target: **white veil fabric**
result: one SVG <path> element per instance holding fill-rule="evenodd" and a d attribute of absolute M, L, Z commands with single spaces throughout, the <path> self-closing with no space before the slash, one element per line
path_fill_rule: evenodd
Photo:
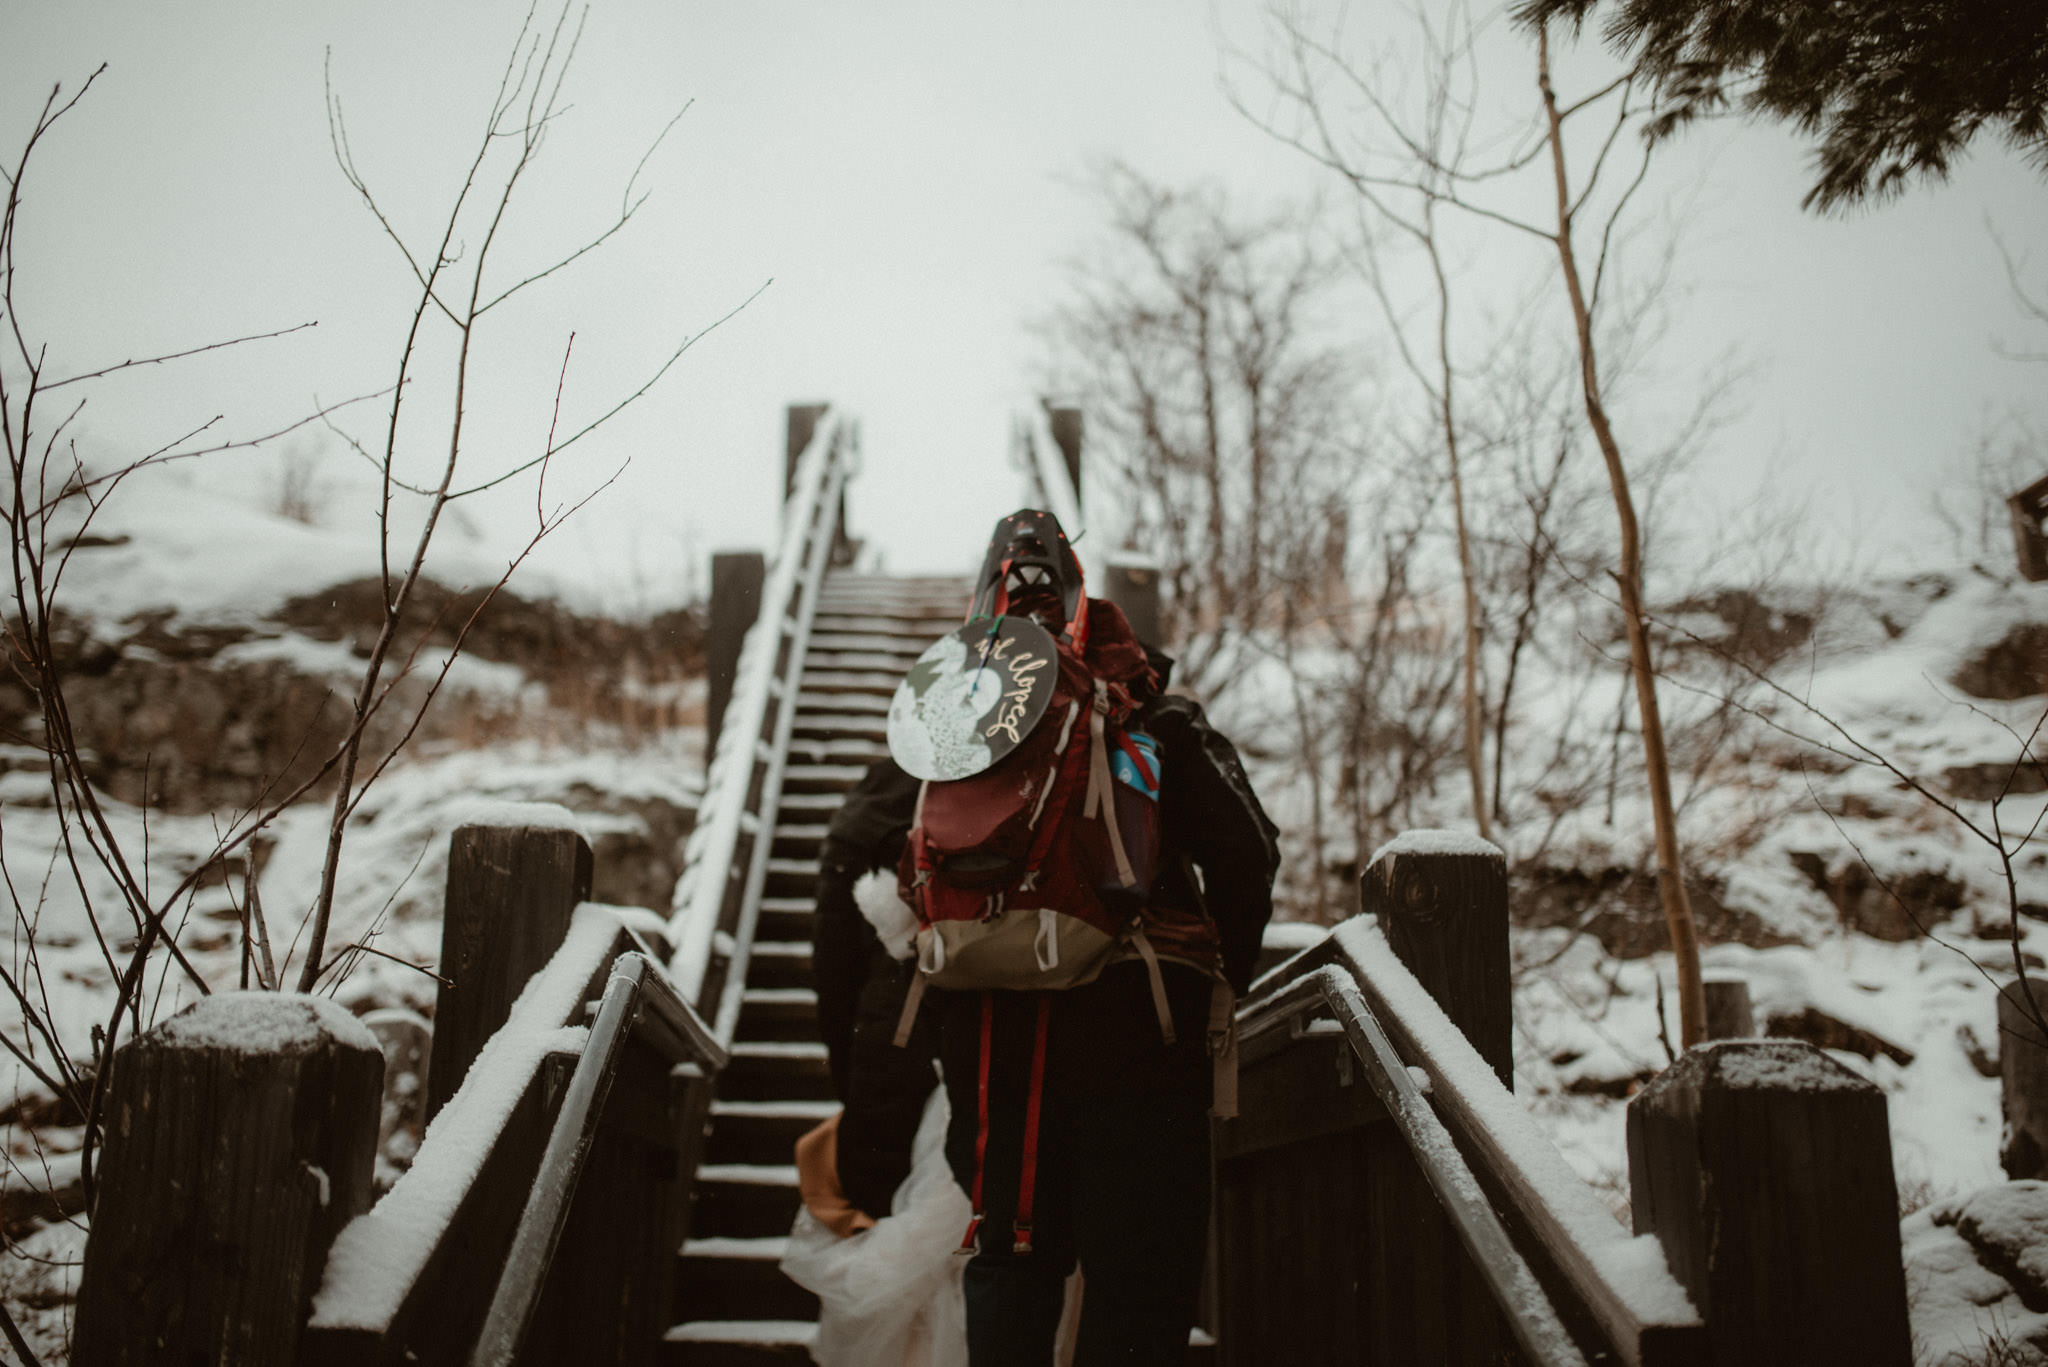
<path fill-rule="evenodd" d="M 780 1268 L 821 1299 L 819 1329 L 811 1354 L 820 1367 L 968 1367 L 961 1279 L 966 1259 L 953 1253 L 972 1214 L 969 1201 L 954 1179 L 943 1153 L 949 1110 L 943 1086 L 930 1096 L 914 1142 L 912 1169 L 893 1197 L 891 1213 L 871 1228 L 842 1239 L 804 1209 L 799 1210 Z"/>

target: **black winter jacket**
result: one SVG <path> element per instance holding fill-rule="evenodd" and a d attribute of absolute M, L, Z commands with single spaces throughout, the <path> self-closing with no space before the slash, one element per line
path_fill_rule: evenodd
<path fill-rule="evenodd" d="M 1132 723 L 1161 741 L 1161 868 L 1152 899 L 1162 905 L 1205 912 L 1218 926 L 1225 974 L 1238 993 L 1249 987 L 1264 929 L 1271 916 L 1271 887 L 1278 865 L 1277 830 L 1257 800 L 1233 745 L 1210 726 L 1200 705 L 1185 696 L 1161 695 L 1146 703 Z"/>
<path fill-rule="evenodd" d="M 876 870 L 893 871 L 910 828 L 919 782 L 887 758 L 871 766 L 834 817 L 823 848 L 813 928 L 813 978 L 818 997 L 818 1018 L 836 1090 L 844 1107 L 839 1130 L 838 1168 L 843 1189 L 855 1206 L 877 1217 L 888 1215 L 894 1191 L 908 1173 L 916 1130 L 936 1078 L 932 1063 L 936 1047 L 931 1028 L 921 1024 L 905 1049 L 895 1048 L 893 1040 L 914 967 L 890 958 L 854 900 L 853 887 L 863 874 Z"/>

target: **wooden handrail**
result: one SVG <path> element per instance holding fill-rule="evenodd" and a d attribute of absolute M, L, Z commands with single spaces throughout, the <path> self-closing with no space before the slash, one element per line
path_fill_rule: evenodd
<path fill-rule="evenodd" d="M 1066 466 L 1046 413 L 1041 411 L 1033 415 L 1026 430 L 1026 480 L 1029 496 L 1059 519 L 1071 542 L 1081 537 L 1085 531 L 1078 490 Z"/>
<path fill-rule="evenodd" d="M 1704 1349 L 1705 1326 L 1659 1254 L 1623 1229 L 1588 1186 L 1567 1168 L 1559 1154 L 1436 1003 L 1396 959 L 1376 925 L 1362 920 L 1341 925 L 1332 937 L 1332 954 L 1387 1026 L 1401 1054 L 1429 1075 L 1436 1113 L 1555 1262 L 1561 1275 L 1621 1358 L 1632 1367 L 1687 1360 Z"/>
<path fill-rule="evenodd" d="M 1570 1168 L 1454 1022 L 1394 954 L 1373 918 L 1356 918 L 1338 926 L 1322 944 L 1275 969 L 1255 985 L 1239 1016 L 1245 1058 L 1252 1061 L 1286 1044 L 1274 1029 L 1325 999 L 1331 982 L 1359 1001 L 1397 1061 L 1426 1075 L 1429 1085 L 1425 1107 L 1464 1167 L 1479 1183 L 1489 1209 L 1497 1202 L 1541 1249 L 1571 1298 L 1621 1362 L 1637 1367 L 1704 1360 L 1706 1328 L 1653 1242 L 1629 1234 Z M 1386 1105 L 1434 1187 L 1437 1152 L 1417 1143 L 1394 1104 Z M 1438 1188 L 1439 1198 L 1464 1239 L 1460 1216 Z M 1476 1248 L 1474 1261 L 1491 1286 L 1495 1275 Z M 1504 1299 L 1511 1325 L 1519 1318 Z"/>
<path fill-rule="evenodd" d="M 1533 1271 L 1507 1235 L 1468 1163 L 1413 1081 L 1355 980 L 1336 965 L 1325 965 L 1287 983 L 1248 1006 L 1239 1019 L 1240 1042 L 1248 1044 L 1269 1033 L 1298 1024 L 1306 1014 L 1326 1010 L 1343 1031 L 1375 1092 L 1403 1135 L 1462 1242 L 1506 1316 L 1511 1331 L 1531 1362 L 1543 1367 L 1585 1367 L 1587 1359 L 1572 1340 Z"/>
<path fill-rule="evenodd" d="M 431 1127 L 409 1173 L 371 1209 L 342 1230 L 325 1270 L 308 1329 L 311 1360 L 356 1363 L 399 1360 L 415 1334 L 438 1335 L 429 1322 L 449 1318 L 443 1284 L 465 1255 L 449 1242 L 496 1202 L 491 1193 L 540 1160 L 537 1152 L 505 1152 L 504 1135 L 545 1121 L 544 1078 L 549 1056 L 560 1050 L 562 1028 L 580 1021 L 592 992 L 623 951 L 638 948 L 634 938 L 608 909 L 580 907 L 568 935 L 540 973 L 536 974 L 458 1092 Z M 492 1219 L 493 1239 L 509 1237 L 511 1221 Z M 522 1176 L 514 1189 L 528 1189 Z"/>
<path fill-rule="evenodd" d="M 563 1100 L 476 1345 L 468 1360 L 472 1367 L 504 1367 L 513 1362 L 536 1308 L 617 1067 L 628 1039 L 638 1033 L 674 1064 L 689 1063 L 712 1075 L 724 1067 L 729 1058 L 694 1011 L 674 991 L 659 968 L 643 953 L 627 952 L 615 961 L 593 1026 Z"/>
<path fill-rule="evenodd" d="M 788 740 L 819 587 L 832 554 L 839 497 L 848 475 L 845 441 L 838 426 L 820 426 L 800 460 L 785 513 L 785 532 L 762 596 L 762 610 L 742 649 L 734 692 L 715 745 L 699 819 L 686 846 L 685 867 L 677 886 L 669 937 L 676 949 L 668 969 L 680 993 L 710 1017 L 715 1036 L 730 1044 L 772 841 L 768 838 L 780 798 Z"/>
<path fill-rule="evenodd" d="M 1492 845 L 1448 832 L 1411 832 L 1378 851 L 1360 879 L 1364 911 L 1256 981 L 1238 1015 L 1246 1095 L 1245 1116 L 1218 1129 L 1218 1188 L 1226 1237 L 1253 1242 L 1223 1264 L 1225 1361 L 1252 1361 L 1231 1346 L 1240 1331 L 1283 1333 L 1351 1276 L 1368 1351 L 1398 1356 L 1439 1351 L 1430 1334 L 1466 1334 L 1464 1349 L 1538 1363 L 1575 1360 L 1560 1351 L 1641 1367 L 1688 1367 L 1707 1361 L 1710 1329 L 1657 1238 L 1631 1234 L 1568 1164 L 1511 1091 L 1507 887 L 1503 854 Z M 1355 1250 L 1341 1238 L 1321 1252 L 1340 1280 L 1305 1300 L 1260 1276 L 1258 1221 L 1291 1201 L 1304 1163 L 1344 1195 L 1336 1198 L 1364 1241 Z M 1455 1265 L 1434 1272 L 1440 1252 L 1418 1251 L 1424 1262 L 1390 1267 L 1380 1252 L 1385 1240 L 1421 1237 L 1421 1250 L 1451 1249 Z M 1411 1328 L 1388 1328 L 1410 1309 L 1422 1312 Z M 1372 1086 L 1347 1090 L 1362 1071 Z M 1338 1316 L 1325 1332 L 1350 1333 Z"/>

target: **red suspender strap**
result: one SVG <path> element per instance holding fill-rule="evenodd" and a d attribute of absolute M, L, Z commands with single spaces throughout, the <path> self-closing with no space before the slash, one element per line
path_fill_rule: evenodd
<path fill-rule="evenodd" d="M 1051 995 L 1042 993 L 1038 996 L 1036 1025 L 1028 1095 L 1017 1211 L 1014 1227 L 1013 1253 L 1024 1254 L 1031 1253 L 1031 1228 L 1045 1060 Z"/>
<path fill-rule="evenodd" d="M 989 1133 L 989 1086 L 994 1012 L 992 992 L 984 992 L 982 997 L 977 1098 L 978 1102 L 978 1122 L 975 1153 L 975 1173 L 971 1195 L 972 1216 L 959 1252 L 972 1253 L 977 1251 L 976 1242 L 983 1215 L 983 1181 L 986 1151 Z"/>

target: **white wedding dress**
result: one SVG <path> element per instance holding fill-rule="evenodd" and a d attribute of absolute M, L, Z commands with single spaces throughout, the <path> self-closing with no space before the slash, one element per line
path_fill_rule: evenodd
<path fill-rule="evenodd" d="M 930 1096 L 914 1143 L 912 1169 L 893 1197 L 891 1213 L 869 1229 L 843 1239 L 805 1210 L 800 1208 L 780 1267 L 788 1276 L 820 1297 L 819 1331 L 811 1355 L 823 1367 L 968 1367 L 961 1279 L 966 1259 L 953 1254 L 972 1214 L 970 1204 L 951 1173 L 943 1151 L 949 1111 L 943 1086 Z"/>

